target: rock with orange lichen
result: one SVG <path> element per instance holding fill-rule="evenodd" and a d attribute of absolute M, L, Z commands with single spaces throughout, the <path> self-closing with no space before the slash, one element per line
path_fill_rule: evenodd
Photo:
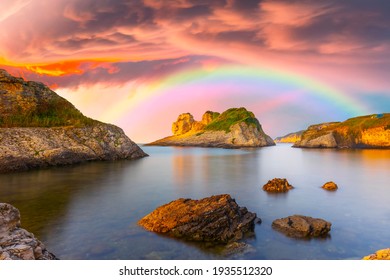
<path fill-rule="evenodd" d="M 326 190 L 333 191 L 337 190 L 338 188 L 337 184 L 331 181 L 329 182 L 327 182 L 321 187 Z"/>
<path fill-rule="evenodd" d="M 269 192 L 275 193 L 286 192 L 293 188 L 293 186 L 289 184 L 289 182 L 284 178 L 275 178 L 271 180 L 270 180 L 263 186 L 263 190 Z"/>
<path fill-rule="evenodd" d="M 200 241 L 225 244 L 243 239 L 247 234 L 253 234 L 256 218 L 256 214 L 250 212 L 244 207 L 239 207 L 235 201 L 227 194 L 222 194 L 209 197 L 198 200 L 187 199 L 181 198 L 159 207 L 152 212 L 141 219 L 138 223 L 147 230 L 166 235 L 191 241 Z"/>
<path fill-rule="evenodd" d="M 382 249 L 375 252 L 375 253 L 364 257 L 363 260 L 390 260 L 390 248 L 385 248 L 387 249 Z"/>

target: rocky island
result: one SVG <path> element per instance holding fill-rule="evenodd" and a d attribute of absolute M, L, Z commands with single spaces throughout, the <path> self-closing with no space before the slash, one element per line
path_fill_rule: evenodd
<path fill-rule="evenodd" d="M 309 148 L 383 148 L 387 149 L 390 148 L 390 113 L 384 113 L 357 117 L 349 119 L 343 122 L 331 122 L 308 126 L 308 129 L 303 132 L 301 139 L 296 142 L 292 147 Z"/>
<path fill-rule="evenodd" d="M 273 140 L 277 143 L 294 143 L 300 140 L 302 135 L 304 131 L 305 130 L 301 130 L 301 131 L 290 133 L 286 135 L 279 137 L 278 137 Z"/>
<path fill-rule="evenodd" d="M 86 117 L 69 102 L 55 93 L 42 83 L 30 81 L 15 77 L 0 69 L 0 173 L 43 167 L 72 164 L 86 161 L 101 160 L 134 159 L 148 156 L 138 146 L 125 135 L 122 129 L 113 125 L 103 123 Z"/>
<path fill-rule="evenodd" d="M 256 147 L 271 146 L 275 144 L 271 137 L 265 134 L 259 122 L 253 113 L 248 111 L 244 108 L 231 108 L 221 114 L 216 112 L 208 111 L 204 114 L 201 121 L 196 121 L 190 113 L 186 113 L 179 115 L 177 121 L 173 123 L 172 128 L 173 135 L 148 144 L 146 145 L 163 146 L 189 146 L 212 147 L 229 148 Z"/>

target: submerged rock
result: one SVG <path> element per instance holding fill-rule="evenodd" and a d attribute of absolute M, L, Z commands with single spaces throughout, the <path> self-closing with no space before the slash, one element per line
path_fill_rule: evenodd
<path fill-rule="evenodd" d="M 244 207 L 239 207 L 235 201 L 227 194 L 222 194 L 209 197 L 198 200 L 187 199 L 181 198 L 159 207 L 139 221 L 139 225 L 143 226 L 147 230 L 168 235 L 173 237 L 180 238 L 191 241 L 200 241 L 226 244 L 232 241 L 237 241 L 243 239 L 246 234 L 253 233 L 256 218 L 256 214 L 250 212 Z"/>
<path fill-rule="evenodd" d="M 34 237 L 34 235 L 21 227 L 19 210 L 11 205 L 4 203 L 0 203 L 0 260 L 52 260 L 57 259 L 53 254 L 48 251 L 43 243 Z"/>
<path fill-rule="evenodd" d="M 273 228 L 291 237 L 301 238 L 314 237 L 326 237 L 331 229 L 331 223 L 326 221 L 322 219 L 309 217 L 300 215 L 287 216 L 289 217 L 274 220 L 272 224 Z"/>
<path fill-rule="evenodd" d="M 382 249 L 375 252 L 375 253 L 364 257 L 363 260 L 390 260 L 390 248 L 385 248 L 387 249 Z"/>
<path fill-rule="evenodd" d="M 331 181 L 326 183 L 321 187 L 326 190 L 333 191 L 337 190 L 338 188 L 337 184 Z"/>
<path fill-rule="evenodd" d="M 276 192 L 274 193 L 282 192 L 286 192 L 293 188 L 293 186 L 289 184 L 289 182 L 284 178 L 275 178 L 271 180 L 270 180 L 263 186 L 263 190 L 269 192 Z"/>

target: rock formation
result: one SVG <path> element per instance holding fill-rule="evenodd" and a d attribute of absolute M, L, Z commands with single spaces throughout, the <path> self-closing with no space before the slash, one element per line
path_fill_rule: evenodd
<path fill-rule="evenodd" d="M 301 131 L 290 133 L 286 135 L 279 137 L 275 138 L 275 140 L 274 141 L 278 143 L 294 143 L 301 140 L 301 137 L 304 131 L 305 130 L 301 130 Z"/>
<path fill-rule="evenodd" d="M 42 242 L 35 238 L 33 234 L 20 227 L 21 226 L 19 210 L 9 204 L 4 203 L 0 203 L 0 260 L 50 260 L 57 259 L 54 255 L 47 250 Z"/>
<path fill-rule="evenodd" d="M 326 237 L 331 229 L 331 223 L 326 221 L 322 219 L 315 218 L 299 215 L 287 216 L 289 217 L 273 220 L 272 227 L 290 237 L 300 238 L 321 237 Z"/>
<path fill-rule="evenodd" d="M 169 146 L 191 146 L 214 147 L 232 148 L 247 147 L 258 147 L 276 145 L 270 136 L 265 134 L 259 122 L 255 117 L 253 113 L 248 111 L 244 108 L 232 108 L 220 114 L 215 112 L 207 111 L 203 116 L 201 121 L 195 121 L 193 117 L 190 113 L 186 113 L 179 115 L 177 121 L 173 123 L 172 128 L 173 135 L 148 144 L 146 145 Z"/>
<path fill-rule="evenodd" d="M 143 226 L 147 230 L 191 241 L 196 241 L 211 242 L 217 244 L 225 244 L 243 239 L 248 234 L 253 234 L 256 218 L 256 214 L 250 212 L 244 207 L 239 207 L 235 200 L 226 194 L 208 197 L 198 200 L 187 199 L 181 198 L 159 207 L 139 221 L 139 225 Z"/>
<path fill-rule="evenodd" d="M 364 116 L 349 119 L 343 122 L 332 122 L 309 126 L 307 130 L 303 132 L 301 140 L 296 142 L 293 146 L 295 147 L 308 148 L 390 148 L 390 113 L 380 114 Z"/>
<path fill-rule="evenodd" d="M 321 187 L 326 190 L 333 191 L 337 190 L 338 188 L 337 184 L 331 181 L 326 183 Z"/>
<path fill-rule="evenodd" d="M 0 71 L 0 172 L 27 170 L 33 168 L 69 164 L 94 160 L 136 159 L 147 155 L 133 142 L 127 137 L 121 129 L 113 125 L 105 124 L 86 117 L 70 103 L 41 83 L 25 81 L 21 78 L 15 78 L 3 70 Z"/>
<path fill-rule="evenodd" d="M 270 180 L 263 186 L 263 190 L 268 192 L 272 192 L 276 193 L 281 192 L 286 192 L 293 188 L 293 186 L 289 184 L 289 182 L 284 178 L 275 178 L 271 180 Z"/>
<path fill-rule="evenodd" d="M 373 254 L 371 254 L 369 255 L 364 257 L 363 260 L 390 260 L 390 248 L 385 248 L 387 249 L 382 249 L 377 251 Z"/>

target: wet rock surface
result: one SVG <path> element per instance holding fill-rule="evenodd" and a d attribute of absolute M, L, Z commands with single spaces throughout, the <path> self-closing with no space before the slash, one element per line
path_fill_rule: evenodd
<path fill-rule="evenodd" d="M 275 178 L 271 180 L 270 180 L 263 186 L 263 190 L 269 192 L 275 193 L 286 192 L 293 188 L 293 186 L 289 184 L 289 182 L 284 178 Z"/>
<path fill-rule="evenodd" d="M 272 227 L 290 237 L 301 238 L 322 237 L 326 237 L 331 229 L 331 223 L 322 219 L 299 215 L 287 216 L 289 217 L 273 220 Z"/>
<path fill-rule="evenodd" d="M 139 221 L 139 225 L 143 226 L 147 230 L 191 241 L 211 242 L 217 244 L 225 244 L 243 239 L 247 235 L 253 233 L 256 218 L 256 214 L 250 212 L 244 207 L 239 207 L 235 201 L 227 194 L 222 194 L 209 197 L 198 200 L 187 199 L 181 198 L 159 207 Z"/>
<path fill-rule="evenodd" d="M 4 203 L 0 203 L 0 260 L 52 260 L 57 259 L 52 253 L 48 251 L 43 243 L 34 237 L 34 235 L 21 227 L 19 210 L 11 205 Z"/>
<path fill-rule="evenodd" d="M 338 189 L 338 185 L 335 183 L 331 181 L 326 183 L 322 186 L 323 189 L 331 191 L 334 191 Z"/>

